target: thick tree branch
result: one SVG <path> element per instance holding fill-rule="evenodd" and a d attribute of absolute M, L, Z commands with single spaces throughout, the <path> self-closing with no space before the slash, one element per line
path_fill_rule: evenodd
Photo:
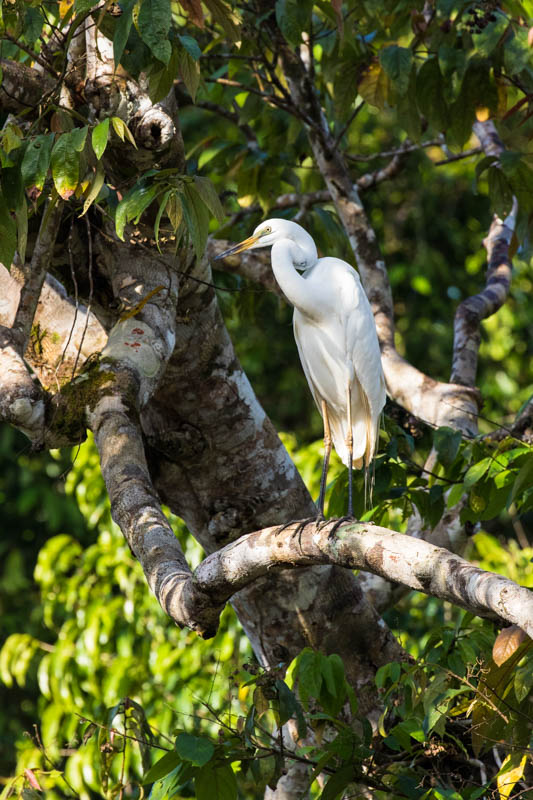
<path fill-rule="evenodd" d="M 427 594 L 453 603 L 477 615 L 495 617 L 519 626 L 533 638 L 533 592 L 502 576 L 479 569 L 460 557 L 430 543 L 379 527 L 361 523 L 345 523 L 331 536 L 332 521 L 318 530 L 313 522 L 297 535 L 291 535 L 291 529 L 285 529 L 282 534 L 272 527 L 245 536 L 206 558 L 195 570 L 193 580 L 197 587 L 221 602 L 246 585 L 274 569 L 294 568 L 314 564 L 330 564 L 368 571 Z"/>
<path fill-rule="evenodd" d="M 17 113 L 22 110 L 35 107 L 41 100 L 45 92 L 53 87 L 54 81 L 47 75 L 43 75 L 36 70 L 24 64 L 5 59 L 0 59 L 0 67 L 2 71 L 2 82 L 0 86 L 0 109 Z"/>
<path fill-rule="evenodd" d="M 131 369 L 123 367 L 111 369 L 108 382 L 101 384 L 101 397 L 89 413 L 89 420 L 100 455 L 102 472 L 111 503 L 111 513 L 145 572 L 148 583 L 165 612 L 179 625 L 190 627 L 206 638 L 215 634 L 218 624 L 218 618 L 223 605 L 215 602 L 192 582 L 191 573 L 178 541 L 162 511 L 148 471 L 136 406 L 131 401 L 131 397 L 139 397 L 140 389 L 138 378 Z"/>

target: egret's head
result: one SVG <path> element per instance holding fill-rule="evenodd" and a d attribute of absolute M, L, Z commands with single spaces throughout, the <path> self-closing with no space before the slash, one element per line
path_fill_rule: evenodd
<path fill-rule="evenodd" d="M 278 218 L 274 218 L 265 221 L 258 225 L 250 237 L 217 256 L 215 260 L 250 249 L 272 246 L 277 242 L 283 240 L 289 240 L 301 253 L 301 258 L 297 259 L 298 265 L 301 261 L 301 266 L 309 266 L 316 261 L 317 255 L 315 244 L 311 236 L 299 225 L 289 220 Z"/>

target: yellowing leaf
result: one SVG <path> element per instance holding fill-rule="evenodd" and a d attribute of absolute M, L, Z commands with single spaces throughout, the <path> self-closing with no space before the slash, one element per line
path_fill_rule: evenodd
<path fill-rule="evenodd" d="M 123 142 L 126 137 L 137 150 L 137 145 L 131 132 L 125 122 L 120 118 L 115 116 L 111 118 L 111 122 L 116 133 Z"/>
<path fill-rule="evenodd" d="M 500 769 L 496 777 L 497 787 L 501 800 L 508 800 L 516 783 L 522 778 L 527 760 L 527 755 L 522 755 L 518 752 L 513 753 L 509 753 L 504 760 Z"/>
<path fill-rule="evenodd" d="M 493 659 L 497 666 L 500 666 L 512 656 L 520 646 L 527 638 L 526 633 L 516 625 L 511 625 L 500 632 L 494 643 L 492 654 Z"/>
<path fill-rule="evenodd" d="M 381 109 L 383 109 L 387 101 L 389 92 L 390 82 L 385 72 L 379 63 L 373 63 L 365 72 L 358 86 L 358 91 L 361 97 L 369 103 Z"/>
<path fill-rule="evenodd" d="M 72 6 L 74 2 L 74 0 L 60 0 L 59 7 L 59 14 L 62 19 L 68 12 Z"/>

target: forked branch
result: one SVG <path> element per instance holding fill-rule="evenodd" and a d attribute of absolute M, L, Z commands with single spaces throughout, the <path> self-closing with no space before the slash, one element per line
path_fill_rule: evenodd
<path fill-rule="evenodd" d="M 331 536 L 333 521 L 319 530 L 313 522 L 296 534 L 296 525 L 279 532 L 279 527 L 271 527 L 244 536 L 207 557 L 193 573 L 191 591 L 181 587 L 181 596 L 173 598 L 172 617 L 176 619 L 196 618 L 195 597 L 199 597 L 198 615 L 205 615 L 205 599 L 209 597 L 217 611 L 236 592 L 273 570 L 329 564 L 366 571 L 459 606 L 474 614 L 494 618 L 517 625 L 533 638 L 533 592 L 500 575 L 482 570 L 448 551 L 424 541 L 377 526 L 360 523 L 345 523 Z"/>

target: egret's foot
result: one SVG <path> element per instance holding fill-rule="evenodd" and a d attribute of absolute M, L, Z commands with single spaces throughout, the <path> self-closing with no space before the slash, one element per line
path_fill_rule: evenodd
<path fill-rule="evenodd" d="M 283 531 L 298 522 L 297 526 L 291 534 L 291 539 L 297 537 L 301 546 L 301 535 L 308 524 L 315 523 L 319 531 L 327 521 L 320 512 L 316 517 L 310 517 L 299 520 L 292 520 L 284 524 L 277 529 L 275 535 L 277 535 Z"/>
<path fill-rule="evenodd" d="M 341 517 L 336 520 L 334 525 L 331 529 L 328 534 L 328 539 L 333 538 L 333 537 L 340 526 L 346 522 L 356 522 L 358 521 L 354 515 L 346 515 Z"/>
<path fill-rule="evenodd" d="M 315 519 L 313 518 L 308 518 L 304 519 L 293 519 L 282 525 L 277 528 L 275 535 L 279 534 L 288 528 L 298 523 L 298 527 L 296 529 L 297 532 L 301 527 L 306 527 L 304 526 Z M 291 536 L 295 535 L 293 533 Z"/>

